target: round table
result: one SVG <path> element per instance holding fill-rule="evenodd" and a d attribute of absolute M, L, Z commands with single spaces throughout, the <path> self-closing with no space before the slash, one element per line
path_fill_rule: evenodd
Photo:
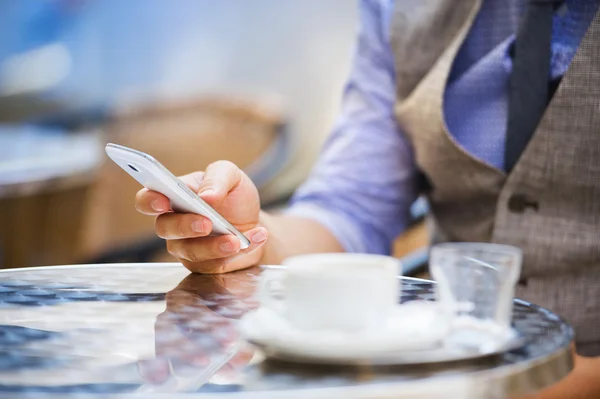
<path fill-rule="evenodd" d="M 192 275 L 179 264 L 156 264 L 152 263 L 47 267 L 0 271 L 0 397 L 127 397 L 131 396 L 177 398 L 201 397 L 240 398 L 252 397 L 267 398 L 499 398 L 537 391 L 563 378 L 572 368 L 571 342 L 574 332 L 561 318 L 543 308 L 518 300 L 514 304 L 514 325 L 529 342 L 521 349 L 475 362 L 413 367 L 333 367 L 298 365 L 265 359 L 261 352 L 242 340 L 237 327 L 239 318 L 247 311 L 258 306 L 254 293 L 261 269 L 256 268 L 223 275 Z M 435 284 L 425 280 L 402 278 L 402 302 L 417 299 L 433 300 Z"/>

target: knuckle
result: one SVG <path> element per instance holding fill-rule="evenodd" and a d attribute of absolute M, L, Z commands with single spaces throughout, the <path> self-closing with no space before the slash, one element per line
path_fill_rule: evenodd
<path fill-rule="evenodd" d="M 166 245 L 167 251 L 168 253 L 176 258 L 180 258 L 176 247 L 176 243 L 172 240 L 167 240 Z"/>
<path fill-rule="evenodd" d="M 195 263 L 185 260 L 181 262 L 186 268 L 192 272 L 196 273 L 207 274 L 214 274 L 214 267 L 211 261 L 203 262 L 199 263 Z"/>
<path fill-rule="evenodd" d="M 193 246 L 188 243 L 183 243 L 181 249 L 184 258 L 193 263 L 196 263 L 202 260 L 194 249 Z"/>
<path fill-rule="evenodd" d="M 217 240 L 213 240 L 213 241 L 210 246 L 209 250 L 211 258 L 215 259 L 219 259 L 224 257 L 223 252 L 220 247 L 221 243 L 221 242 Z"/>
<path fill-rule="evenodd" d="M 229 169 L 238 169 L 236 164 L 231 161 L 227 160 L 221 160 L 219 161 L 222 167 Z"/>
<path fill-rule="evenodd" d="M 201 185 L 204 179 L 205 173 L 206 172 L 197 172 L 192 174 L 192 185 L 194 189 L 198 189 Z"/>
<path fill-rule="evenodd" d="M 179 179 L 189 187 L 195 191 L 197 191 L 200 186 L 203 182 L 204 172 L 194 172 L 186 175 L 180 176 L 179 175 Z"/>
<path fill-rule="evenodd" d="M 210 170 L 211 169 L 218 170 L 220 174 L 225 174 L 231 176 L 235 175 L 239 173 L 239 169 L 237 165 L 231 161 L 227 160 L 219 160 L 209 165 Z"/>
<path fill-rule="evenodd" d="M 160 216 L 156 218 L 155 223 L 155 230 L 157 235 L 162 238 L 167 238 L 168 234 L 167 223 L 164 217 Z"/>
<path fill-rule="evenodd" d="M 216 181 L 216 179 L 212 177 L 206 177 L 201 183 L 199 186 L 202 187 L 210 187 L 215 185 Z"/>
<path fill-rule="evenodd" d="M 225 160 L 217 160 L 211 164 L 212 166 L 225 167 L 229 167 L 232 165 L 234 165 L 231 161 Z"/>
<path fill-rule="evenodd" d="M 177 217 L 176 226 L 177 224 L 177 232 L 180 237 L 185 237 L 187 236 L 186 232 L 187 232 L 186 218 L 183 216 L 179 217 Z"/>
<path fill-rule="evenodd" d="M 242 173 L 240 168 L 234 163 L 230 161 L 222 161 L 223 163 L 223 167 L 231 178 L 237 182 L 240 178 Z"/>

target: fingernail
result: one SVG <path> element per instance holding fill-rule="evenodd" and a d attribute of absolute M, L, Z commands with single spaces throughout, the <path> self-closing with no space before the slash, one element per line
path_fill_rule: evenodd
<path fill-rule="evenodd" d="M 207 189 L 203 191 L 198 195 L 203 196 L 211 196 L 215 194 L 215 190 L 211 189 Z"/>
<path fill-rule="evenodd" d="M 234 250 L 233 244 L 230 242 L 224 242 L 226 243 L 222 243 L 220 246 L 221 251 L 228 253 L 233 252 Z"/>
<path fill-rule="evenodd" d="M 252 235 L 251 240 L 252 242 L 257 244 L 262 242 L 266 240 L 267 236 L 265 231 L 261 230 Z"/>
<path fill-rule="evenodd" d="M 203 221 L 201 220 L 194 220 L 196 221 L 192 222 L 192 226 L 191 226 L 193 231 L 198 233 L 202 233 L 204 230 Z"/>
<path fill-rule="evenodd" d="M 161 204 L 161 201 L 157 200 L 155 200 L 151 202 L 151 207 L 156 211 L 161 212 L 164 210 Z"/>

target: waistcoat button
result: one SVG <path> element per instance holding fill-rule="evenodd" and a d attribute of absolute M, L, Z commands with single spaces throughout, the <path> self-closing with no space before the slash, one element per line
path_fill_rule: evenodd
<path fill-rule="evenodd" d="M 532 208 L 538 211 L 538 203 L 534 201 L 529 200 L 525 195 L 519 194 L 514 194 L 509 198 L 508 203 L 508 208 L 511 212 L 516 213 L 522 213 L 528 208 Z"/>

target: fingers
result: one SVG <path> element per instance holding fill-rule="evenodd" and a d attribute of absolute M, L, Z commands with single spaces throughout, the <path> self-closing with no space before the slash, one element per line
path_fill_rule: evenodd
<path fill-rule="evenodd" d="M 257 225 L 260 205 L 256 188 L 251 181 L 239 168 L 229 161 L 218 161 L 208 166 L 206 172 L 195 172 L 181 177 L 180 180 L 224 215 L 252 241 L 250 247 L 241 251 L 239 239 L 233 235 L 217 236 L 209 236 L 213 226 L 209 219 L 200 215 L 175 213 L 171 212 L 170 200 L 162 194 L 144 189 L 139 191 L 136 197 L 136 207 L 141 213 L 157 216 L 155 225 L 157 236 L 167 240 L 167 250 L 193 272 L 207 274 L 216 274 L 235 270 L 255 265 L 260 261 L 263 252 L 262 248 L 267 238 L 267 231 L 263 228 L 248 229 Z"/>
<path fill-rule="evenodd" d="M 170 240 L 181 239 L 194 238 L 206 236 L 212 231 L 212 223 L 208 218 L 195 214 L 166 213 L 157 217 L 155 223 L 155 229 L 158 236 L 164 239 Z"/>
<path fill-rule="evenodd" d="M 240 250 L 240 241 L 234 236 L 230 235 L 214 237 L 206 237 L 181 240 L 171 240 L 167 242 L 167 248 L 170 253 L 181 261 L 192 272 L 208 274 L 224 273 L 256 265 L 260 260 L 262 253 L 262 248 L 267 240 L 268 235 L 267 230 L 260 226 L 245 233 L 250 240 L 252 244 L 244 250 Z"/>
<path fill-rule="evenodd" d="M 150 191 L 145 188 L 137 192 L 135 200 L 135 206 L 138 211 L 143 214 L 150 215 L 159 215 L 170 210 L 170 203 L 169 199 L 165 196 L 159 193 L 152 191 Z"/>
<path fill-rule="evenodd" d="M 182 260 L 193 262 L 201 262 L 207 260 L 229 256 L 240 251 L 240 242 L 235 236 L 227 235 L 228 236 L 209 237 L 197 239 L 171 240 L 167 242 L 167 248 L 170 254 Z"/>
<path fill-rule="evenodd" d="M 240 183 L 243 175 L 240 169 L 234 164 L 228 161 L 217 161 L 208 166 L 197 191 L 202 198 L 210 202 L 218 202 L 224 199 L 228 192 L 230 191 Z"/>

